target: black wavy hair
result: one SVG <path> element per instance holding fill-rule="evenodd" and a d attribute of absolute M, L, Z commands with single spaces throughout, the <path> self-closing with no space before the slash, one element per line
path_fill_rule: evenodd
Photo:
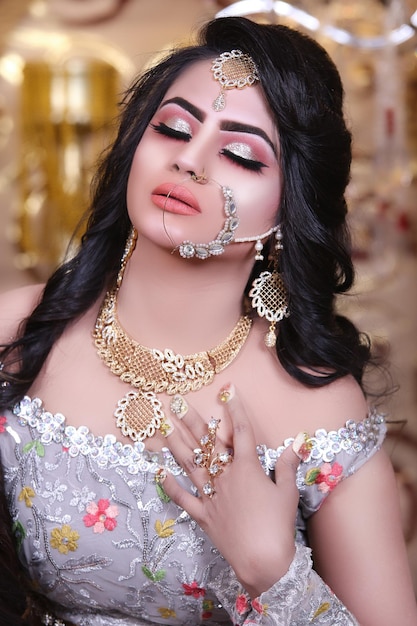
<path fill-rule="evenodd" d="M 261 25 L 244 18 L 230 17 L 212 20 L 199 32 L 198 44 L 175 50 L 134 82 L 123 98 L 117 138 L 100 161 L 93 184 L 91 208 L 86 229 L 77 254 L 57 269 L 47 283 L 40 302 L 21 327 L 18 338 L 1 349 L 0 357 L 3 363 L 0 379 L 10 384 L 1 385 L 1 407 L 11 406 L 23 396 L 39 373 L 51 348 L 69 323 L 89 309 L 105 289 L 114 282 L 131 224 L 127 213 L 126 194 L 129 172 L 136 147 L 168 88 L 190 64 L 217 56 L 221 52 L 237 48 L 251 55 L 257 66 L 261 84 L 279 133 L 283 187 L 280 205 L 277 209 L 284 236 L 284 249 L 281 256 L 281 270 L 288 290 L 291 315 L 280 323 L 277 350 L 278 357 L 289 374 L 306 385 L 320 386 L 351 373 L 361 385 L 365 367 L 370 357 L 369 344 L 352 323 L 335 312 L 335 296 L 351 288 L 354 277 L 346 219 L 347 209 L 344 194 L 349 179 L 351 156 L 351 136 L 343 117 L 343 89 L 337 69 L 324 49 L 308 36 L 282 25 Z M 268 260 L 256 262 L 246 292 L 252 280 L 268 264 Z"/>

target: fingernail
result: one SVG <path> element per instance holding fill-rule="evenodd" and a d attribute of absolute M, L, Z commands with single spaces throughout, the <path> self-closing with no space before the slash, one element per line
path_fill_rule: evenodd
<path fill-rule="evenodd" d="M 174 427 L 170 419 L 165 416 L 164 416 L 159 427 L 159 431 L 161 432 L 164 437 L 168 437 L 173 431 Z"/>
<path fill-rule="evenodd" d="M 304 432 L 300 432 L 295 438 L 293 443 L 292 448 L 295 453 L 301 461 L 307 461 L 310 455 L 313 445 L 308 433 Z"/>
<path fill-rule="evenodd" d="M 158 485 L 162 485 L 165 480 L 166 480 L 167 474 L 165 468 L 161 467 L 156 471 L 155 476 L 155 481 Z"/>
<path fill-rule="evenodd" d="M 235 388 L 233 384 L 229 383 L 220 390 L 219 395 L 220 402 L 227 403 L 234 397 L 235 393 Z"/>
<path fill-rule="evenodd" d="M 188 411 L 188 405 L 185 399 L 181 395 L 177 394 L 173 396 L 173 397 L 170 403 L 170 409 L 172 413 L 176 415 L 180 420 L 185 416 Z"/>

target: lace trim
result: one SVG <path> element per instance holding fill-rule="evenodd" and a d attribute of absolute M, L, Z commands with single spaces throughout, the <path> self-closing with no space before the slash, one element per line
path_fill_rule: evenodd
<path fill-rule="evenodd" d="M 281 624 L 288 626 L 306 626 L 311 623 L 317 626 L 359 626 L 358 622 L 312 568 L 311 550 L 307 547 L 296 544 L 296 553 L 287 573 L 267 591 L 251 601 L 248 595 L 237 580 L 231 567 L 227 568 L 208 585 L 223 604 L 237 626 L 242 626 L 252 624 L 262 624 L 262 626 L 274 626 Z"/>
<path fill-rule="evenodd" d="M 117 440 L 115 435 L 96 436 L 85 426 L 76 427 L 65 424 L 65 417 L 60 413 L 53 414 L 45 410 L 40 399 L 26 396 L 12 409 L 21 426 L 28 426 L 36 430 L 42 444 L 60 443 L 71 458 L 80 455 L 89 456 L 96 461 L 99 467 L 124 466 L 129 473 L 136 474 L 146 471 L 155 473 L 162 464 L 176 476 L 184 472 L 175 461 L 168 448 L 163 448 L 160 453 L 146 450 L 143 441 L 132 444 L 125 444 Z M 336 431 L 317 430 L 312 438 L 313 446 L 307 463 L 313 460 L 327 462 L 332 461 L 338 453 L 343 451 L 354 456 L 363 450 L 367 452 L 378 444 L 385 419 L 374 410 L 361 422 L 347 421 L 345 426 Z M 285 448 L 292 444 L 294 437 L 285 440 L 283 445 L 276 449 L 271 449 L 263 445 L 257 446 L 258 456 L 266 472 L 273 470 L 277 459 Z"/>
<path fill-rule="evenodd" d="M 160 452 L 153 452 L 146 450 L 143 442 L 136 442 L 132 444 L 122 444 L 114 435 L 96 436 L 85 426 L 76 427 L 69 425 L 65 425 L 65 417 L 60 413 L 52 414 L 44 409 L 42 401 L 38 398 L 32 399 L 26 395 L 12 410 L 21 426 L 28 426 L 37 432 L 41 443 L 45 445 L 53 443 L 61 444 L 71 458 L 79 455 L 88 456 L 94 460 L 101 469 L 117 466 L 125 467 L 128 473 L 136 475 L 142 472 L 156 473 L 162 464 L 170 469 L 173 474 L 181 474 L 182 470 L 173 458 L 172 454 L 165 448 Z"/>
<path fill-rule="evenodd" d="M 350 455 L 357 455 L 362 452 L 368 452 L 378 445 L 381 438 L 381 432 L 385 430 L 385 416 L 372 409 L 366 418 L 359 423 L 349 419 L 345 425 L 336 431 L 327 431 L 323 429 L 317 429 L 311 439 L 313 445 L 310 455 L 304 462 L 309 463 L 315 461 L 329 463 L 333 461 L 339 453 L 344 452 Z M 274 469 L 277 460 L 285 448 L 293 443 L 294 438 L 289 438 L 277 449 L 270 449 L 263 445 L 257 447 L 259 457 L 266 472 Z"/>

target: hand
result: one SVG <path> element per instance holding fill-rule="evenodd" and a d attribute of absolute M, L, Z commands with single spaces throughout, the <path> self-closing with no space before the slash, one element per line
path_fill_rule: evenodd
<path fill-rule="evenodd" d="M 231 446 L 216 438 L 215 452 L 222 452 L 231 447 L 234 452 L 233 462 L 227 464 L 220 475 L 212 479 L 216 493 L 211 497 L 203 495 L 197 498 L 180 486 L 172 475 L 168 475 L 164 483 L 165 492 L 198 523 L 234 570 L 238 579 L 252 597 L 256 597 L 268 589 L 287 572 L 295 552 L 294 532 L 296 512 L 298 504 L 298 492 L 295 480 L 299 459 L 290 446 L 278 459 L 275 469 L 276 484 L 265 474 L 257 456 L 253 428 L 241 402 L 236 394 L 225 404 L 226 419 L 230 420 L 232 435 Z M 208 470 L 195 464 L 193 449 L 200 447 L 200 438 L 208 432 L 207 424 L 195 410 L 190 407 L 182 421 L 176 422 L 176 427 L 169 437 L 169 448 L 192 482 L 202 495 L 202 487 L 209 479 Z"/>

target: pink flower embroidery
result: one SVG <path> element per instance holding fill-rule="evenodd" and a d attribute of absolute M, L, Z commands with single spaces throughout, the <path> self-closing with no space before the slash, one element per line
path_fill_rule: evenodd
<path fill-rule="evenodd" d="M 5 425 L 7 422 L 7 418 L 4 416 L 0 416 L 0 433 L 6 432 L 5 431 Z"/>
<path fill-rule="evenodd" d="M 190 584 L 183 583 L 182 585 L 184 589 L 184 594 L 188 596 L 192 596 L 195 598 L 204 597 L 205 595 L 205 589 L 198 586 L 198 582 L 194 581 Z"/>
<path fill-rule="evenodd" d="M 245 613 L 249 610 L 249 605 L 248 600 L 245 594 L 241 594 L 237 597 L 235 605 L 236 610 L 239 615 L 243 615 Z"/>
<path fill-rule="evenodd" d="M 265 614 L 266 614 L 267 605 L 262 605 L 256 597 L 252 602 L 252 606 L 255 611 L 262 615 Z"/>
<path fill-rule="evenodd" d="M 321 468 L 320 472 L 316 478 L 315 483 L 319 485 L 318 488 L 322 493 L 327 493 L 333 490 L 339 483 L 342 478 L 343 467 L 339 463 L 335 462 L 332 466 L 330 463 L 325 463 Z"/>
<path fill-rule="evenodd" d="M 109 499 L 100 499 L 97 504 L 95 502 L 91 502 L 86 506 L 87 513 L 83 518 L 84 523 L 87 528 L 93 526 L 94 533 L 102 533 L 106 530 L 113 531 L 117 525 L 117 521 L 115 519 L 119 513 L 117 505 L 110 505 Z"/>

